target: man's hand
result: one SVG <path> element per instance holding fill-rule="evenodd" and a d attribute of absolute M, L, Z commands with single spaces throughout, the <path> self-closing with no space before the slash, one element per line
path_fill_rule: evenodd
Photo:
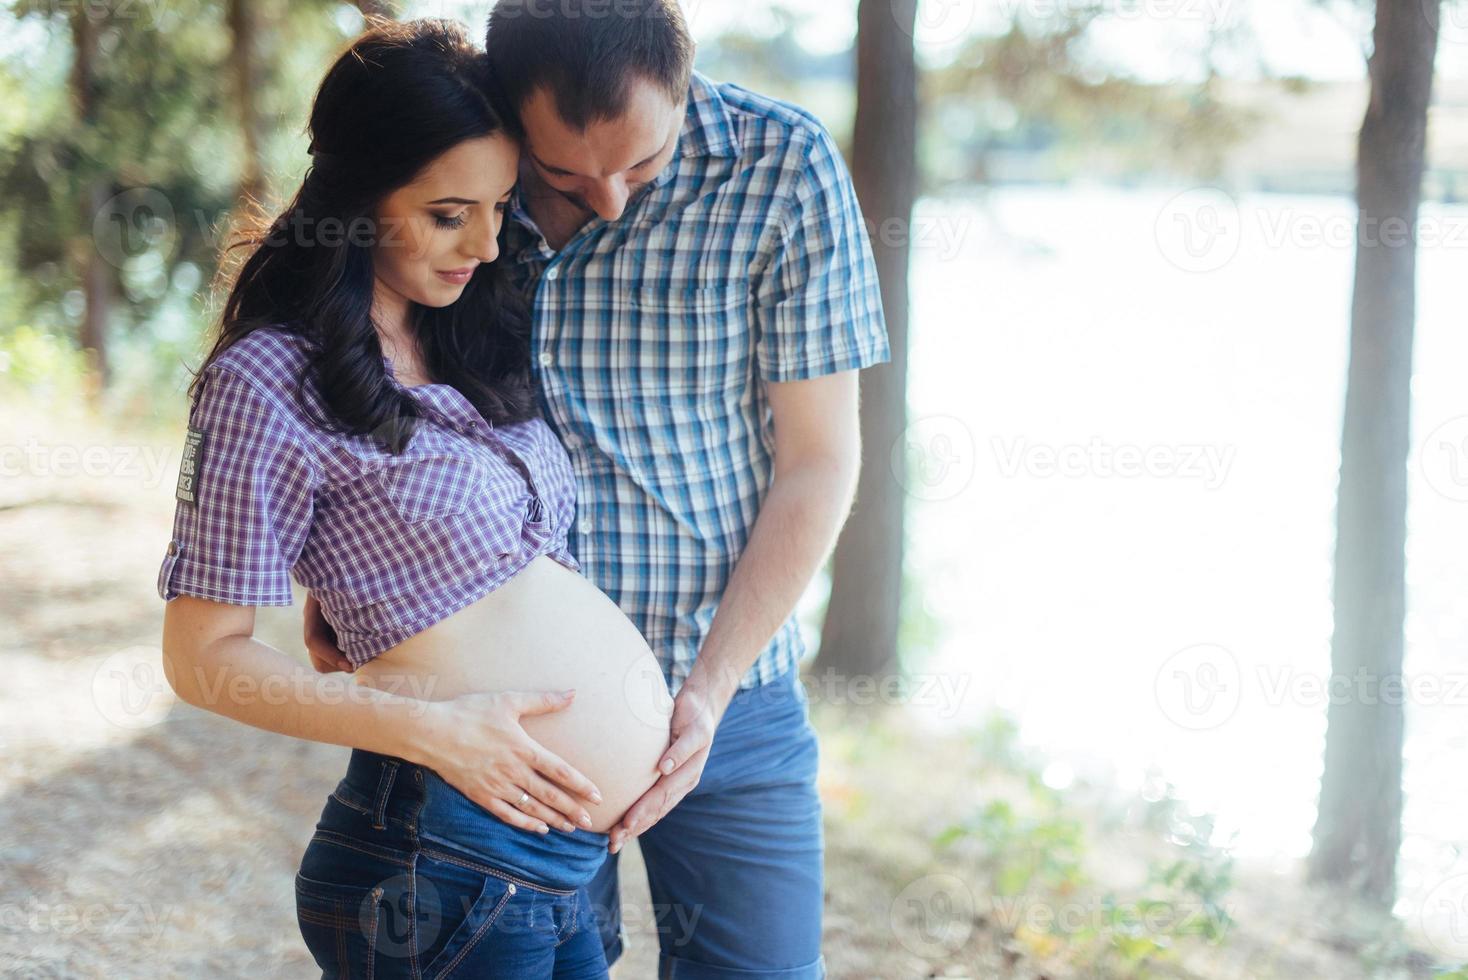
<path fill-rule="evenodd" d="M 716 729 L 732 697 L 733 691 L 712 690 L 686 681 L 675 699 L 670 722 L 671 742 L 658 767 L 662 775 L 629 809 L 610 834 L 609 853 L 617 854 L 627 840 L 640 834 L 658 822 L 698 785 L 707 760 Z"/>
<path fill-rule="evenodd" d="M 308 591 L 304 611 L 304 639 L 312 665 L 320 674 L 340 671 L 351 672 L 354 668 L 338 647 L 335 632 L 323 616 L 318 600 Z"/>

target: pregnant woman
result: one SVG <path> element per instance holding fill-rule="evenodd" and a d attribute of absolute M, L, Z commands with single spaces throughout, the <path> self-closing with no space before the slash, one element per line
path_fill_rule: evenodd
<path fill-rule="evenodd" d="M 658 777 L 655 766 L 668 745 L 671 701 L 651 649 L 613 602 L 581 576 L 566 543 L 575 503 L 570 460 L 537 410 L 526 315 L 495 265 L 502 212 L 518 171 L 518 143 L 487 91 L 484 59 L 452 21 L 374 25 L 333 65 L 317 93 L 310 120 L 312 168 L 286 211 L 247 240 L 214 343 L 195 379 L 173 531 L 157 581 L 166 609 L 162 652 L 169 682 L 184 701 L 265 730 L 353 748 L 346 774 L 328 798 L 295 880 L 299 929 L 325 977 L 606 977 L 606 962 L 583 887 L 607 854 L 607 831 Z M 323 675 L 254 638 L 255 607 L 292 604 L 292 576 L 316 598 L 353 670 Z"/>

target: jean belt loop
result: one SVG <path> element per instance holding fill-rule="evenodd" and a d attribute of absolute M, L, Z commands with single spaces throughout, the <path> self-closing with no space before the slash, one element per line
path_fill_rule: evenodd
<path fill-rule="evenodd" d="M 399 764 L 398 760 L 386 760 L 382 765 L 379 783 L 374 800 L 373 811 L 373 829 L 385 829 L 385 811 Z"/>

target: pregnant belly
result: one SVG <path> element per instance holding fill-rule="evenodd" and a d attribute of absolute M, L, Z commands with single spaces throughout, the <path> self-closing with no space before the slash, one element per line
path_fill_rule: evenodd
<path fill-rule="evenodd" d="M 656 765 L 668 744 L 672 702 L 655 657 L 639 632 L 611 600 L 584 577 L 541 555 L 502 587 L 361 666 L 353 673 L 358 682 L 437 702 L 475 691 L 550 691 L 573 688 L 578 692 L 570 708 L 521 718 L 527 734 L 588 777 L 604 795 L 602 804 L 587 807 L 595 831 L 606 833 L 657 778 Z"/>

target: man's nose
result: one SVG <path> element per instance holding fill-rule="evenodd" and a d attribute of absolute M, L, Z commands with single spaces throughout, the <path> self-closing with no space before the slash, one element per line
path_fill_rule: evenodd
<path fill-rule="evenodd" d="M 626 182 L 620 176 L 595 182 L 585 195 L 587 202 L 598 216 L 607 221 L 613 221 L 620 217 L 625 209 L 629 196 Z"/>

